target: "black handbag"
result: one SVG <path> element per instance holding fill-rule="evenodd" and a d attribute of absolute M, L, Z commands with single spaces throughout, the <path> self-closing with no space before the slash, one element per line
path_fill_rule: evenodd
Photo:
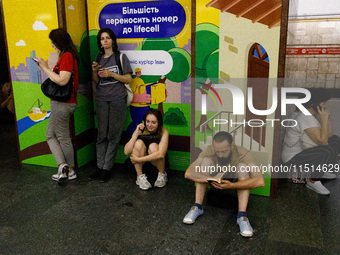
<path fill-rule="evenodd" d="M 73 82 L 74 78 L 73 71 L 67 84 L 63 86 L 58 85 L 49 78 L 46 79 L 41 85 L 41 89 L 45 96 L 46 96 L 54 100 L 64 102 L 64 101 L 68 101 L 71 97 L 73 89 Z M 57 67 L 56 71 L 57 69 L 58 71 L 58 65 Z M 57 71 L 54 72 L 58 73 Z"/>

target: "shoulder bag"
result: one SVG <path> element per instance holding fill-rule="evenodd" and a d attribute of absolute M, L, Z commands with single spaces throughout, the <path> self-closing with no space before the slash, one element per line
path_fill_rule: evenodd
<path fill-rule="evenodd" d="M 73 85 L 74 75 L 73 70 L 70 78 L 67 84 L 63 86 L 61 86 L 54 82 L 49 78 L 46 79 L 41 85 L 41 89 L 45 96 L 46 96 L 54 100 L 64 102 L 64 101 L 68 101 L 71 97 L 73 90 Z M 58 71 L 59 65 L 59 64 L 54 72 L 58 74 L 57 69 Z"/>
<path fill-rule="evenodd" d="M 131 88 L 129 84 L 124 84 L 126 88 L 127 92 L 127 108 L 130 105 L 133 99 L 133 93 Z M 124 74 L 123 65 L 124 67 L 123 62 L 123 54 L 121 53 L 119 53 L 119 58 L 117 53 L 116 55 L 115 53 L 115 56 L 116 62 L 118 66 L 122 73 L 122 75 Z"/>

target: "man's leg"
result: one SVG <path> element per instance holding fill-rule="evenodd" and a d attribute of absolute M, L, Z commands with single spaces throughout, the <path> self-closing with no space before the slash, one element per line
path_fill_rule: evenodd
<path fill-rule="evenodd" d="M 245 237 L 249 237 L 253 236 L 253 230 L 251 226 L 246 212 L 249 198 L 250 194 L 250 190 L 237 190 L 238 200 L 238 209 L 237 224 L 239 225 L 240 229 L 240 234 Z M 243 171 L 242 173 L 241 169 L 242 165 L 244 170 L 247 165 L 248 164 L 243 164 L 241 163 L 237 165 L 237 176 L 239 181 L 249 178 L 249 172 L 247 171 Z M 249 166 L 252 167 L 251 163 Z"/>
<path fill-rule="evenodd" d="M 205 194 L 210 183 L 206 182 L 196 182 L 195 205 L 194 203 L 194 205 L 186 215 L 182 221 L 186 224 L 193 224 L 199 216 L 203 214 L 204 210 L 202 205 L 203 203 Z M 212 166 L 216 164 L 215 163 L 212 159 L 208 158 L 204 158 L 202 161 L 201 165 L 201 169 L 207 169 L 204 167 L 208 166 Z M 209 172 L 208 174 L 207 172 L 207 179 L 210 175 Z"/>
<path fill-rule="evenodd" d="M 238 206 L 238 210 L 242 212 L 246 212 L 249 198 L 250 194 L 250 190 L 237 190 L 238 201 L 239 205 Z M 243 172 L 240 171 L 241 166 L 248 166 L 245 164 L 238 164 L 237 167 L 237 176 L 238 180 L 243 180 L 249 178 L 249 173 L 245 171 Z"/>

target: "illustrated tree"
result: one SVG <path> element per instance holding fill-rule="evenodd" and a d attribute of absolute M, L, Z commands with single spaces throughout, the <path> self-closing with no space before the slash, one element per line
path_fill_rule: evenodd
<path fill-rule="evenodd" d="M 213 24 L 207 23 L 203 23 L 196 26 L 196 78 L 195 89 L 199 89 L 201 93 L 202 99 L 208 95 L 216 102 L 213 95 L 210 91 L 214 92 L 222 105 L 222 103 L 217 93 L 211 85 L 218 83 L 219 61 L 219 28 Z M 200 126 L 207 120 L 207 114 L 201 114 L 200 122 L 199 123 L 195 130 L 199 130 Z M 208 126 L 207 128 L 211 130 Z"/>

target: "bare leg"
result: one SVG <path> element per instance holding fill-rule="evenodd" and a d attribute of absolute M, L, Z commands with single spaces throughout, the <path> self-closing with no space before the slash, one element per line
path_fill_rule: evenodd
<path fill-rule="evenodd" d="M 157 160 L 151 161 L 152 164 L 157 167 L 158 171 L 161 173 L 165 173 L 165 158 L 161 158 L 163 159 L 159 159 Z M 148 151 L 149 154 L 151 154 L 159 150 L 159 145 L 155 143 L 151 143 L 153 144 L 150 144 Z"/>
<path fill-rule="evenodd" d="M 205 176 L 205 178 L 204 182 L 196 182 L 196 190 L 195 199 L 195 203 L 202 204 L 203 204 L 205 194 L 209 185 L 209 184 L 206 180 L 206 179 L 209 175 L 209 173 L 204 173 L 204 177 L 202 176 L 200 177 L 204 178 Z M 203 158 L 201 165 L 201 167 L 209 166 L 213 166 L 215 164 L 213 160 L 209 158 Z"/>
<path fill-rule="evenodd" d="M 146 155 L 146 147 L 143 141 L 139 139 L 135 142 L 135 145 L 132 152 L 132 155 L 137 155 L 135 156 L 141 157 Z M 142 169 L 144 164 L 145 163 L 134 163 L 137 175 L 138 176 L 142 175 L 143 173 Z"/>
<path fill-rule="evenodd" d="M 195 199 L 195 203 L 200 204 L 202 205 L 204 200 L 204 196 L 207 189 L 209 185 L 208 183 L 196 183 L 196 190 Z"/>
<path fill-rule="evenodd" d="M 237 190 L 238 200 L 238 210 L 240 211 L 244 211 L 244 213 L 247 209 L 248 202 L 250 194 L 250 190 Z M 243 180 L 249 178 L 249 173 L 247 172 L 240 172 L 240 167 L 243 166 L 241 165 L 246 166 L 246 164 L 238 164 L 237 167 L 237 174 L 238 180 Z"/>

